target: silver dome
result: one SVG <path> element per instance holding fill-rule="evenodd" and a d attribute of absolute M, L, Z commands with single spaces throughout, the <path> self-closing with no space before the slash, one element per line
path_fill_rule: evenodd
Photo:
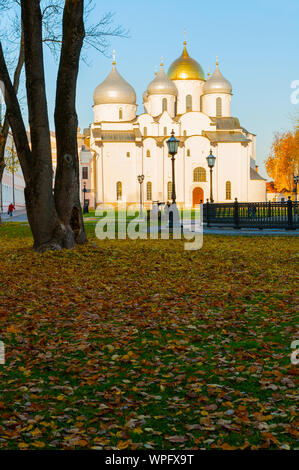
<path fill-rule="evenodd" d="M 136 104 L 136 94 L 133 88 L 119 73 L 116 69 L 114 64 L 111 72 L 101 84 L 96 87 L 94 94 L 94 105 L 107 104 L 115 103 L 122 104 Z"/>
<path fill-rule="evenodd" d="M 159 72 L 155 77 L 150 83 L 147 89 L 147 91 L 148 95 L 159 94 L 159 95 L 164 94 L 168 94 L 172 95 L 177 96 L 178 92 L 178 91 L 175 84 L 171 81 L 165 73 L 163 67 L 161 63 L 161 67 Z"/>
<path fill-rule="evenodd" d="M 232 86 L 230 82 L 224 77 L 220 71 L 218 64 L 217 62 L 216 64 L 216 68 L 214 74 L 208 79 L 204 85 L 203 89 L 203 93 L 205 94 L 216 93 L 224 93 L 231 94 L 232 92 Z"/>

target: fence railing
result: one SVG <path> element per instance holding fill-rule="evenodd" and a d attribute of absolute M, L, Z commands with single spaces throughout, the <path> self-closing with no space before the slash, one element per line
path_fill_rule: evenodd
<path fill-rule="evenodd" d="M 286 202 L 271 202 L 239 203 L 236 198 L 234 203 L 205 203 L 203 209 L 203 218 L 208 227 L 213 225 L 216 226 L 229 226 L 237 229 L 244 228 L 284 228 L 290 230 L 294 230 L 299 227 L 299 203 L 291 201 L 290 197 Z"/>

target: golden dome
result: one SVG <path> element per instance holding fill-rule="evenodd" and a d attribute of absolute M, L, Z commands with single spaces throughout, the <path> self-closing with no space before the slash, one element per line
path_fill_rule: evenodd
<path fill-rule="evenodd" d="M 187 51 L 186 46 L 186 40 L 184 43 L 184 48 L 182 54 L 178 59 L 173 62 L 168 71 L 168 77 L 172 80 L 205 80 L 204 72 L 202 68 L 199 63 L 190 57 Z"/>
<path fill-rule="evenodd" d="M 135 92 L 133 88 L 119 73 L 116 69 L 115 65 L 115 61 L 113 61 L 113 67 L 110 73 L 106 78 L 101 84 L 96 87 L 94 94 L 94 105 L 107 104 L 115 103 L 120 104 L 136 104 L 136 96 Z"/>

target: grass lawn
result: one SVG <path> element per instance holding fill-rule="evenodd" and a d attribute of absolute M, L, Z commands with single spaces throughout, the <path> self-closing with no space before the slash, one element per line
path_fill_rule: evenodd
<path fill-rule="evenodd" d="M 0 340 L 5 343 L 6 363 L 0 367 L 0 449 L 79 449 L 90 448 L 119 449 L 198 449 L 273 448 L 292 449 L 298 447 L 298 429 L 295 378 L 299 368 L 290 362 L 291 344 L 298 336 L 298 310 L 296 306 L 298 243 L 297 237 L 236 237 L 204 236 L 204 245 L 200 251 L 184 251 L 182 241 L 100 241 L 94 238 L 94 225 L 87 226 L 90 241 L 86 246 L 72 250 L 38 255 L 31 250 L 32 241 L 28 225 L 9 223 L 0 227 Z"/>

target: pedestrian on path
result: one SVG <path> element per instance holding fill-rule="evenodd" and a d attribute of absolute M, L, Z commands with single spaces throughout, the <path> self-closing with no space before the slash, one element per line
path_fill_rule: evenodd
<path fill-rule="evenodd" d="M 13 216 L 13 212 L 15 209 L 15 207 L 13 203 L 11 203 L 8 208 L 8 214 L 11 218 Z"/>

